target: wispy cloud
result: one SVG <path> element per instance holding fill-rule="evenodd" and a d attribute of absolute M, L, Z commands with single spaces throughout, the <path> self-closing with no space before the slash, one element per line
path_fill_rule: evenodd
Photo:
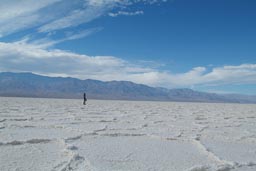
<path fill-rule="evenodd" d="M 107 2 L 100 4 L 91 4 L 91 1 L 88 2 L 84 4 L 80 4 L 84 7 L 81 8 L 73 9 L 67 13 L 68 14 L 60 18 L 56 18 L 56 19 L 38 28 L 38 31 L 41 32 L 49 32 L 57 30 L 66 29 L 64 28 L 74 27 L 84 23 L 87 23 L 101 16 L 107 11 L 114 7 L 115 3 L 112 1 Z"/>
<path fill-rule="evenodd" d="M 142 11 L 129 12 L 123 11 L 119 11 L 115 13 L 109 13 L 108 15 L 112 17 L 116 17 L 122 15 L 126 16 L 130 16 L 141 15 L 145 13 Z"/>
<path fill-rule="evenodd" d="M 6 0 L 2 0 L 1 2 L 0 0 L 0 13 L 1 11 L 0 20 L 0 35 L 4 36 L 17 32 L 21 30 L 32 28 L 47 22 L 56 17 L 56 14 L 50 13 L 46 16 L 44 12 L 41 11 L 46 8 L 60 1 L 61 0 L 45 0 L 37 1 L 35 4 L 35 1 L 31 0 L 14 0 L 10 1 Z"/>
<path fill-rule="evenodd" d="M 139 3 L 150 4 L 154 4 L 158 2 L 163 2 L 163 0 L 78 0 L 74 1 L 62 0 L 37 0 L 36 3 L 32 0 L 14 0 L 10 1 L 6 0 L 2 0 L 0 3 L 0 13 L 1 11 L 0 20 L 0 35 L 3 37 L 10 34 L 27 29 L 34 29 L 38 32 L 43 33 L 51 32 L 69 28 L 75 27 L 82 24 L 87 23 L 109 13 L 115 9 L 122 9 L 135 4 Z M 142 11 L 137 11 L 133 12 L 122 12 L 112 15 L 135 15 L 142 14 Z"/>
<path fill-rule="evenodd" d="M 57 44 L 68 41 L 73 40 L 80 39 L 86 37 L 90 35 L 98 32 L 102 30 L 104 28 L 100 27 L 96 27 L 98 28 L 92 28 L 84 30 L 77 32 L 72 31 L 66 32 L 63 38 L 55 40 L 48 37 L 45 38 L 35 39 L 25 37 L 22 41 L 23 42 L 29 43 L 29 44 L 37 46 L 42 48 L 46 48 L 51 47 Z"/>

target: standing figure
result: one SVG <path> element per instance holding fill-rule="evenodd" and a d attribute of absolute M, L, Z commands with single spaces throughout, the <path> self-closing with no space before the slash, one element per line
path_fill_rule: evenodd
<path fill-rule="evenodd" d="M 84 93 L 84 98 L 83 105 L 86 105 L 87 98 L 86 97 L 86 93 Z"/>

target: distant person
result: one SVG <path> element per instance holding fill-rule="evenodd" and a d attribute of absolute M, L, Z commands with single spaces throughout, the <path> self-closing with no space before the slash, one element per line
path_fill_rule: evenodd
<path fill-rule="evenodd" d="M 86 93 L 84 93 L 84 98 L 83 105 L 86 105 L 87 98 L 86 97 Z"/>

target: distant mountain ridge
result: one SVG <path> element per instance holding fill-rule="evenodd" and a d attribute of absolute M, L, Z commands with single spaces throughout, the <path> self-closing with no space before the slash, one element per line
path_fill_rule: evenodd
<path fill-rule="evenodd" d="M 121 100 L 141 100 L 164 101 L 173 101 L 196 102 L 216 102 L 239 103 L 256 103 L 256 96 L 236 95 L 223 95 L 212 93 L 208 93 L 200 92 L 189 89 L 174 89 L 156 88 L 141 84 L 136 84 L 132 82 L 126 81 L 109 81 L 105 82 L 101 81 L 88 79 L 86 80 L 81 80 L 74 78 L 69 77 L 65 78 L 61 77 L 50 77 L 38 75 L 30 73 L 20 73 L 2 72 L 0 75 L 0 96 L 23 97 L 34 97 L 57 98 L 82 98 L 83 92 L 86 92 L 89 99 L 98 99 Z"/>

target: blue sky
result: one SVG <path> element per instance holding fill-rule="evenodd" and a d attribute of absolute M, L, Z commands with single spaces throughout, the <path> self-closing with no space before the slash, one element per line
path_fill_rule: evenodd
<path fill-rule="evenodd" d="M 231 93 L 256 94 L 256 1 L 252 0 L 79 0 L 75 1 L 63 0 L 38 0 L 36 4 L 31 0 L 1 0 L 0 5 L 0 71 L 23 72 L 31 72 L 43 75 L 54 76 L 69 76 L 84 79 L 96 79 L 105 81 L 114 80 L 126 80 L 158 87 L 175 88 L 192 88 L 196 90 L 221 93 Z"/>

